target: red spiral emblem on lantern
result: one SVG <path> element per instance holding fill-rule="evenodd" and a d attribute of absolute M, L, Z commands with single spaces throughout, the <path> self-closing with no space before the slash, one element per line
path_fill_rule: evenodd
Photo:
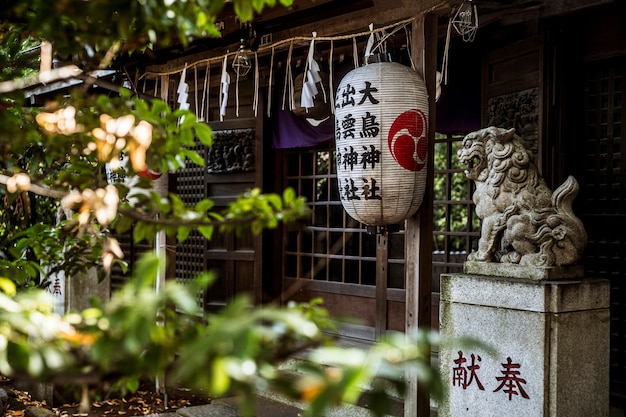
<path fill-rule="evenodd" d="M 391 126 L 388 135 L 388 143 L 389 149 L 393 157 L 399 165 L 408 170 L 413 171 L 419 171 L 423 169 L 426 163 L 427 152 L 428 148 L 426 127 L 427 125 L 426 117 L 422 111 L 415 109 L 411 109 L 399 115 Z"/>

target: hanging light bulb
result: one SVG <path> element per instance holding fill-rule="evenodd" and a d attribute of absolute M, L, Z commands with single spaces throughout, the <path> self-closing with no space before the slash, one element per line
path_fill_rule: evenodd
<path fill-rule="evenodd" d="M 476 5 L 474 4 L 472 0 L 464 0 L 459 6 L 452 20 L 452 25 L 461 36 L 465 42 L 471 42 L 474 40 L 478 26 L 478 17 Z"/>
<path fill-rule="evenodd" d="M 238 76 L 243 77 L 247 75 L 250 70 L 252 66 L 250 60 L 246 51 L 245 40 L 241 38 L 239 49 L 235 56 L 232 64 L 232 68 Z"/>

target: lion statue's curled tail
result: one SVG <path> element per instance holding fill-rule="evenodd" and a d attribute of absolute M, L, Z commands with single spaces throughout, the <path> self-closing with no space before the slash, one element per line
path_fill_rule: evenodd
<path fill-rule="evenodd" d="M 577 181 L 571 176 L 552 193 L 539 173 L 525 145 L 513 129 L 490 127 L 468 134 L 463 140 L 462 146 L 458 153 L 459 161 L 469 167 L 465 172 L 466 176 L 475 182 L 476 189 L 473 195 L 477 215 L 482 221 L 478 250 L 467 257 L 471 261 L 498 262 L 537 266 L 566 266 L 576 264 L 582 257 L 587 238 L 582 222 L 573 214 L 572 205 L 579 189 Z"/>

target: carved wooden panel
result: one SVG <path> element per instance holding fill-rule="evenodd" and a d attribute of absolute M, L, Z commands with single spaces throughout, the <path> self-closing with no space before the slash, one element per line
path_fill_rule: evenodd
<path fill-rule="evenodd" d="M 225 173 L 248 172 L 254 171 L 255 157 L 255 129 L 233 129 L 229 130 L 214 131 L 213 136 L 213 142 L 207 158 L 207 169 L 209 173 Z"/>
<path fill-rule="evenodd" d="M 487 105 L 487 126 L 494 126 L 502 128 L 514 128 L 518 134 L 524 141 L 526 145 L 536 158 L 538 150 L 539 128 L 539 89 L 535 87 L 521 91 L 489 98 Z"/>

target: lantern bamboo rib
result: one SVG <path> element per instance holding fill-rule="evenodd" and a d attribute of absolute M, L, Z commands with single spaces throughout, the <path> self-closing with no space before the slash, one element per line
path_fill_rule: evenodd
<path fill-rule="evenodd" d="M 261 54 L 267 51 L 274 53 L 276 49 L 291 47 L 294 42 L 311 41 L 314 36 L 297 36 L 291 38 L 285 39 L 269 45 L 260 46 L 257 53 Z M 316 42 L 321 41 L 329 41 L 348 40 L 370 35 L 373 32 L 370 30 L 349 35 L 333 36 L 315 36 Z M 414 21 L 417 17 L 413 17 L 372 30 L 374 33 L 383 32 L 391 28 L 400 29 L 408 25 Z M 225 57 L 234 56 L 236 52 L 231 53 L 227 53 L 218 57 L 205 58 L 188 65 L 190 67 L 205 64 L 215 64 L 221 62 Z M 181 72 L 184 68 L 178 68 L 173 70 L 160 72 L 158 71 L 146 71 L 139 79 L 150 76 L 159 76 L 176 74 Z M 447 3 L 443 2 L 427 11 L 423 13 L 426 14 L 441 7 Z"/>

